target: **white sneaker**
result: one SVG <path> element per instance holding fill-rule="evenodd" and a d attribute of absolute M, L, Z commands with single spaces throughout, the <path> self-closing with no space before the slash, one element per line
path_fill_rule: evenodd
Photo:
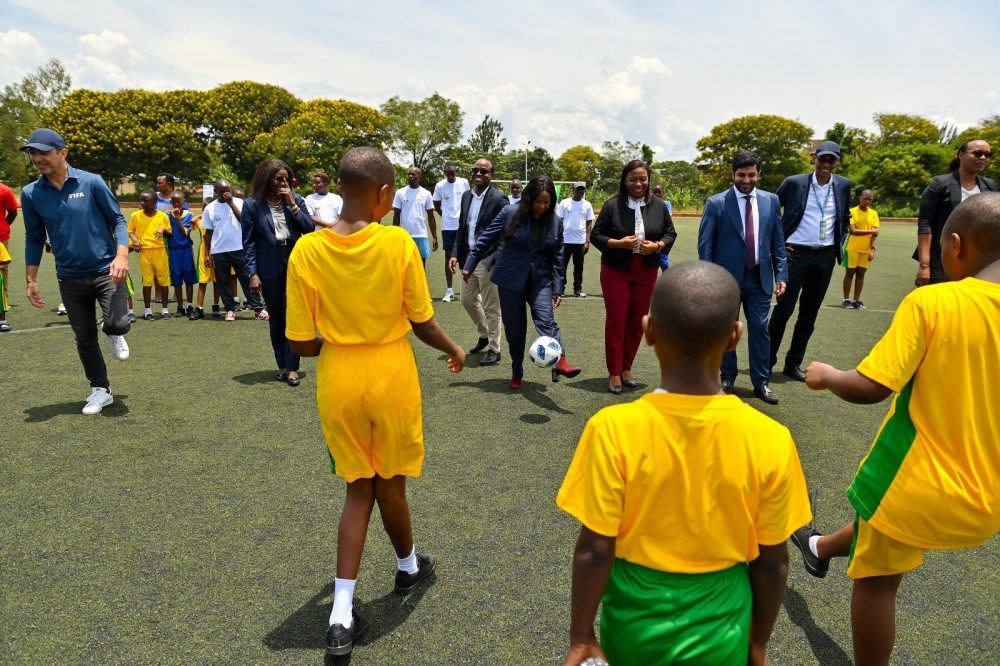
<path fill-rule="evenodd" d="M 129 357 L 129 348 L 123 336 L 119 335 L 107 335 L 110 345 L 112 355 L 116 360 L 123 361 L 127 360 Z"/>
<path fill-rule="evenodd" d="M 100 413 L 104 407 L 113 404 L 113 396 L 109 389 L 94 387 L 91 394 L 88 399 L 86 404 L 82 411 L 83 415 L 94 415 Z"/>
<path fill-rule="evenodd" d="M 448 290 L 442 299 L 442 302 L 451 302 L 455 300 L 455 296 L 453 292 Z"/>

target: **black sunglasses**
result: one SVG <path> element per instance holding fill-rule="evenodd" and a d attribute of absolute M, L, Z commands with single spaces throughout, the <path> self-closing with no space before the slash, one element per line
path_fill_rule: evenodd
<path fill-rule="evenodd" d="M 493 172 L 493 169 L 479 168 L 472 168 L 470 172 L 474 175 L 479 174 L 489 174 Z"/>
<path fill-rule="evenodd" d="M 992 151 L 975 150 L 971 151 L 967 151 L 971 154 L 977 159 L 981 159 L 985 157 L 987 159 L 991 159 L 992 155 Z"/>

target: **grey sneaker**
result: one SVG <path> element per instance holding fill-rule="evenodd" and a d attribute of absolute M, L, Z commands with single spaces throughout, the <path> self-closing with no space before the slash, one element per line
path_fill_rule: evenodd
<path fill-rule="evenodd" d="M 853 300 L 852 307 L 856 310 L 865 310 L 867 309 L 865 305 L 859 300 L 855 300 L 854 302 Z"/>
<path fill-rule="evenodd" d="M 851 309 L 853 306 L 852 301 L 849 299 L 843 299 L 842 304 L 842 308 L 847 309 Z"/>

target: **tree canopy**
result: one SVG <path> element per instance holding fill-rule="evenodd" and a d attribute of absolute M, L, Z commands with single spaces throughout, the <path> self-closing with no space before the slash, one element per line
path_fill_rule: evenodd
<path fill-rule="evenodd" d="M 423 171 L 439 170 L 446 160 L 445 154 L 461 141 L 463 113 L 457 103 L 435 93 L 420 102 L 403 100 L 397 96 L 390 98 L 379 108 L 388 120 L 386 128 L 389 148 L 398 155 L 408 160 Z"/>

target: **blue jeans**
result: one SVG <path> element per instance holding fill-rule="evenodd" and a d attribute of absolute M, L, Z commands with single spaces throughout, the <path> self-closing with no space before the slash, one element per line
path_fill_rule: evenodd
<path fill-rule="evenodd" d="M 115 285 L 109 271 L 105 270 L 97 274 L 78 277 L 57 277 L 62 301 L 66 309 L 68 319 L 75 336 L 79 356 L 91 387 L 109 388 L 106 365 L 100 348 L 95 304 L 101 308 L 103 319 L 102 332 L 108 335 L 125 335 L 130 329 L 127 302 L 128 296 L 125 280 Z"/>
<path fill-rule="evenodd" d="M 740 284 L 742 308 L 747 322 L 747 334 L 749 353 L 751 382 L 756 389 L 769 383 L 770 366 L 768 362 L 770 349 L 770 339 L 768 325 L 771 302 L 771 296 L 764 291 L 761 283 L 759 266 L 751 270 L 744 269 L 744 275 Z M 734 381 L 738 373 L 736 351 L 724 353 L 721 368 L 721 379 Z"/>

